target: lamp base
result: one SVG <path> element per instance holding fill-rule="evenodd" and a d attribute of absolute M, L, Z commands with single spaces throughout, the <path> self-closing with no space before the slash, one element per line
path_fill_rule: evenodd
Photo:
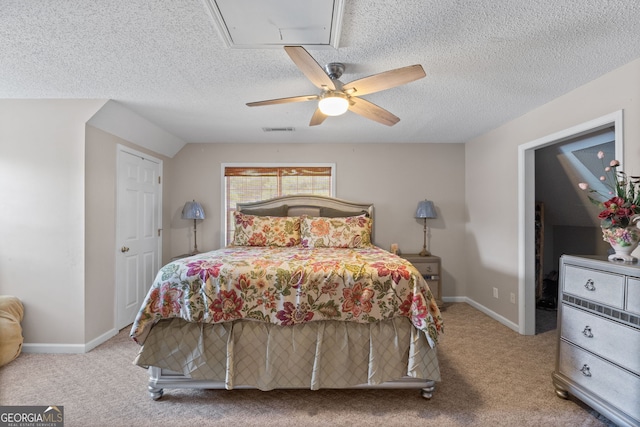
<path fill-rule="evenodd" d="M 422 256 L 431 256 L 431 254 L 426 248 L 422 248 L 424 249 L 417 255 Z"/>
<path fill-rule="evenodd" d="M 417 255 L 421 256 L 430 256 L 431 254 L 427 249 L 427 225 L 426 218 L 424 218 L 424 240 L 423 247 L 422 251 Z"/>

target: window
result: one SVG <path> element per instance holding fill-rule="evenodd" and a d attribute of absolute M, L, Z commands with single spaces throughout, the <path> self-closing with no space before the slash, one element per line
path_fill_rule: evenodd
<path fill-rule="evenodd" d="M 263 165 L 257 164 L 223 165 L 224 183 L 225 229 L 226 233 L 225 244 L 229 244 L 233 239 L 233 223 L 232 214 L 238 203 L 253 202 L 286 195 L 303 194 L 309 194 L 329 196 L 335 196 L 335 164 L 311 164 L 297 165 L 293 164 L 281 165 Z"/>

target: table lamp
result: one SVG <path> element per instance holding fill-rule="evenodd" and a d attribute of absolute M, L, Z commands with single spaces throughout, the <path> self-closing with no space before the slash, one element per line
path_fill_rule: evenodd
<path fill-rule="evenodd" d="M 437 218 L 436 211 L 432 201 L 425 200 L 419 202 L 416 212 L 415 217 L 424 219 L 424 242 L 422 251 L 418 254 L 421 256 L 430 256 L 431 254 L 427 249 L 427 219 Z"/>
<path fill-rule="evenodd" d="M 194 200 L 186 202 L 183 208 L 182 213 L 182 219 L 193 219 L 194 223 L 194 249 L 191 253 L 191 255 L 199 253 L 197 246 L 196 227 L 196 220 L 205 218 L 205 214 L 201 204 Z"/>

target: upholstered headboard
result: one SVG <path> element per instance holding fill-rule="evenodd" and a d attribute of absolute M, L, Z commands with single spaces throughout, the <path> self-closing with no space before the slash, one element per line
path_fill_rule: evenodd
<path fill-rule="evenodd" d="M 306 215 L 320 217 L 341 217 L 359 215 L 366 212 L 373 222 L 374 214 L 374 209 L 373 204 L 354 202 L 344 200 L 325 196 L 309 195 L 289 195 L 256 202 L 244 203 L 237 204 L 237 210 L 245 213 L 257 215 L 280 216 L 295 216 Z M 373 229 L 372 231 L 372 243 L 373 241 Z"/>
<path fill-rule="evenodd" d="M 330 197 L 313 195 L 289 195 L 256 202 L 243 203 L 237 204 L 237 210 L 242 212 L 249 213 L 251 211 L 274 212 L 272 213 L 285 212 L 287 216 L 297 216 L 301 215 L 320 216 L 328 216 L 330 215 L 321 215 L 321 212 L 328 212 L 332 214 L 331 216 L 349 216 L 359 214 L 366 212 L 373 220 L 373 205 L 368 203 L 358 203 Z M 271 215 L 274 216 L 286 216 L 284 215 Z"/>

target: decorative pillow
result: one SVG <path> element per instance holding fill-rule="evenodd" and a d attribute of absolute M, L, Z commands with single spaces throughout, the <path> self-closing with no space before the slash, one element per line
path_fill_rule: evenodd
<path fill-rule="evenodd" d="M 327 217 L 331 218 L 342 217 L 349 217 L 363 215 L 369 216 L 368 212 L 364 210 L 358 212 L 348 211 L 344 211 L 337 209 L 325 207 L 320 207 L 320 217 Z"/>
<path fill-rule="evenodd" d="M 297 246 L 300 242 L 300 217 L 286 217 L 264 216 L 247 215 L 237 211 L 233 213 L 235 226 L 233 245 L 238 246 Z"/>
<path fill-rule="evenodd" d="M 371 247 L 371 241 L 372 221 L 364 214 L 356 216 L 331 218 L 303 216 L 301 219 L 301 244 L 305 247 L 325 247 L 348 248 Z"/>

